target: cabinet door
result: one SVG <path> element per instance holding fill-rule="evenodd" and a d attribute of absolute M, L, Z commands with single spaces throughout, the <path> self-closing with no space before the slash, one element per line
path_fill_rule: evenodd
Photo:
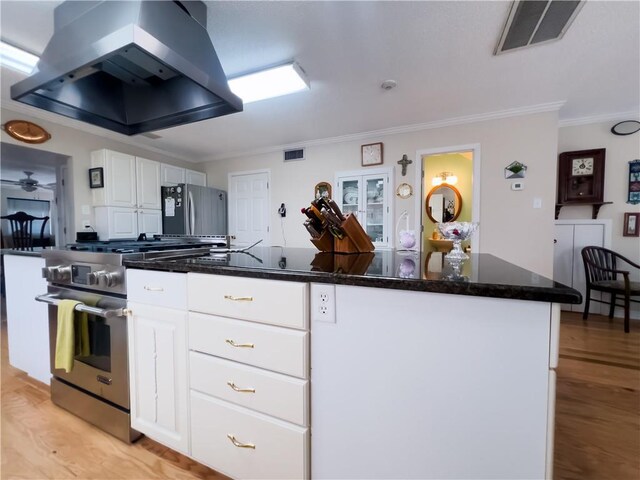
<path fill-rule="evenodd" d="M 186 328 L 188 315 L 185 311 L 156 307 L 129 301 L 128 306 L 132 313 L 128 320 L 129 354 L 129 367 L 131 391 L 131 421 L 132 427 L 163 444 L 188 455 L 188 385 Z"/>
<path fill-rule="evenodd" d="M 106 193 L 106 205 L 124 207 L 136 207 L 136 164 L 134 156 L 108 150 L 105 153 L 105 167 L 104 178 Z"/>
<path fill-rule="evenodd" d="M 136 238 L 138 234 L 137 221 L 137 211 L 133 208 L 107 207 L 95 207 L 95 223 L 97 232 L 100 240 L 129 239 Z"/>
<path fill-rule="evenodd" d="M 156 209 L 161 210 L 160 188 L 161 184 L 160 179 L 160 163 L 158 162 L 138 157 L 136 160 L 136 173 L 137 201 L 136 206 L 139 208 Z"/>
<path fill-rule="evenodd" d="M 205 173 L 195 171 L 186 169 L 186 183 L 196 185 L 203 186 L 207 186 L 206 177 Z"/>
<path fill-rule="evenodd" d="M 554 239 L 554 266 L 553 279 L 556 281 L 568 286 L 572 286 L 573 282 L 573 247 L 574 225 L 556 225 Z M 563 304 L 561 309 L 571 311 L 572 307 L 571 304 Z"/>
<path fill-rule="evenodd" d="M 137 220 L 138 230 L 138 234 L 144 233 L 148 236 L 162 233 L 162 214 L 161 210 L 148 210 L 139 210 Z"/>
<path fill-rule="evenodd" d="M 364 210 L 361 223 L 374 244 L 379 247 L 388 246 L 389 242 L 388 223 L 389 212 L 388 201 L 388 197 L 389 179 L 388 175 L 367 175 L 363 177 L 363 190 L 362 203 Z"/>
<path fill-rule="evenodd" d="M 161 164 L 161 186 L 174 186 L 185 182 L 185 169 L 180 167 L 175 166 L 166 164 Z"/>
<path fill-rule="evenodd" d="M 355 215 L 361 223 L 362 221 L 362 177 L 341 177 L 338 182 L 338 190 L 336 200 L 344 214 L 351 213 Z"/>

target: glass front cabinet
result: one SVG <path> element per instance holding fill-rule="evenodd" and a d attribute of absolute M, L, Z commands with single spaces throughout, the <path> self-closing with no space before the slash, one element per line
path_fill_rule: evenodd
<path fill-rule="evenodd" d="M 358 175 L 337 175 L 336 179 L 337 191 L 334 199 L 344 214 L 350 213 L 354 214 L 376 247 L 390 247 L 390 205 L 389 198 L 391 193 L 389 173 L 373 173 Z"/>

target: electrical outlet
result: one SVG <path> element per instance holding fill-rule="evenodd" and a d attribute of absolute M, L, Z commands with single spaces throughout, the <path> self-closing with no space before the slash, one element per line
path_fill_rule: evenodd
<path fill-rule="evenodd" d="M 328 284 L 320 284 L 312 283 L 310 291 L 311 293 L 311 320 L 320 322 L 335 323 L 336 319 L 335 294 L 335 286 Z"/>
<path fill-rule="evenodd" d="M 87 220 L 83 221 L 83 228 L 91 228 L 91 226 L 90 221 L 85 221 Z"/>

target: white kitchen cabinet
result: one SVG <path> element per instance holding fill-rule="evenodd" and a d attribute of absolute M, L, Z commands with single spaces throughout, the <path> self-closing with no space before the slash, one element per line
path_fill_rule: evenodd
<path fill-rule="evenodd" d="M 308 326 L 309 284 L 302 283 L 188 273 L 190 371 L 191 447 L 193 458 L 236 479 L 263 478 L 281 479 L 286 478 L 304 479 L 309 477 L 309 339 Z"/>
<path fill-rule="evenodd" d="M 127 273 L 127 280 L 133 285 L 142 285 L 142 289 L 130 289 L 127 307 L 132 311 L 128 319 L 130 391 L 131 399 L 131 423 L 133 428 L 165 445 L 185 454 L 189 454 L 187 342 L 187 310 L 152 304 L 154 295 L 163 299 L 165 286 L 172 289 L 172 297 L 177 305 L 186 303 L 186 274 L 142 271 L 129 269 Z"/>
<path fill-rule="evenodd" d="M 6 289 L 6 305 L 9 363 L 13 366 L 24 371 L 30 376 L 49 385 L 51 376 L 50 369 L 50 352 L 48 310 L 47 305 L 36 301 L 34 297 L 47 293 L 47 281 L 42 278 L 41 270 L 45 265 L 44 259 L 40 257 L 9 254 L 5 254 L 3 258 Z"/>
<path fill-rule="evenodd" d="M 156 234 L 162 233 L 161 220 L 161 171 L 159 162 L 105 149 L 91 152 L 92 167 L 103 167 L 104 188 L 94 188 L 92 191 L 96 230 L 101 240 L 121 239 L 137 237 L 139 233 Z"/>
<path fill-rule="evenodd" d="M 164 186 L 177 186 L 175 185 L 186 183 L 186 173 L 184 168 L 174 166 L 162 163 L 161 166 L 161 185 Z"/>
<path fill-rule="evenodd" d="M 185 174 L 187 184 L 190 184 L 202 186 L 207 186 L 206 174 L 201 172 L 186 169 Z"/>
<path fill-rule="evenodd" d="M 311 374 L 312 478 L 322 479 L 331 478 L 549 478 L 553 420 L 550 385 L 555 360 L 551 348 L 555 344 L 552 303 L 356 287 L 336 285 L 336 323 L 314 320 L 311 325 Z"/>
<path fill-rule="evenodd" d="M 558 282 L 571 287 L 581 292 L 583 299 L 582 304 L 562 304 L 562 310 L 583 312 L 584 308 L 584 297 L 586 290 L 586 282 L 583 262 L 580 251 L 586 246 L 597 246 L 610 248 L 611 230 L 611 220 L 560 220 L 555 223 L 554 244 L 554 268 L 553 279 Z M 591 306 L 591 313 L 608 313 L 608 306 L 593 302 Z M 592 298 L 600 299 L 601 292 L 592 292 Z"/>
<path fill-rule="evenodd" d="M 390 232 L 392 190 L 391 185 L 391 172 L 387 169 L 379 169 L 375 171 L 359 172 L 337 172 L 336 177 L 337 192 L 335 199 L 344 214 L 351 213 L 357 216 L 358 220 L 376 247 L 392 247 L 392 240 Z"/>
<path fill-rule="evenodd" d="M 139 234 L 144 233 L 149 236 L 162 233 L 162 210 L 128 208 L 118 207 L 94 207 L 95 225 L 95 229 L 98 234 L 100 239 L 105 240 L 128 239 L 137 238 Z"/>

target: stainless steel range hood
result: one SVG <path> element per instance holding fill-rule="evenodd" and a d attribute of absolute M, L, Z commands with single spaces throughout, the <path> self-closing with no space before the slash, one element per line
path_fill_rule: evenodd
<path fill-rule="evenodd" d="M 11 96 L 14 100 L 124 134 L 132 135 L 189 123 L 242 111 L 242 100 L 232 93 L 206 29 L 206 7 L 201 1 L 67 1 L 56 8 L 54 14 L 54 34 L 42 55 L 34 74 L 11 87 Z"/>

